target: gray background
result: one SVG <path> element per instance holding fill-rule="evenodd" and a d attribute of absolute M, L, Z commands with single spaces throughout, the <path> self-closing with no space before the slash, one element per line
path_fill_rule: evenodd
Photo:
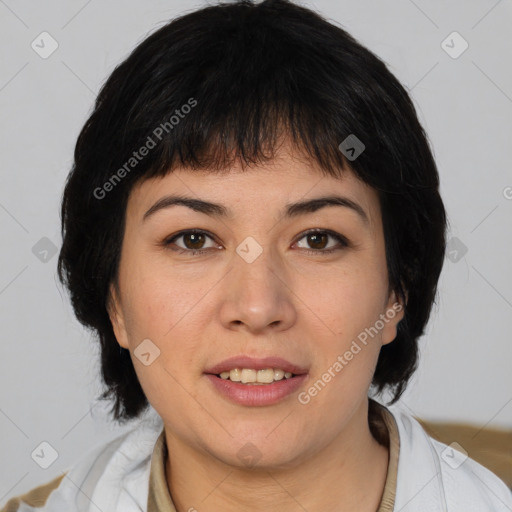
<path fill-rule="evenodd" d="M 206 4 L 198 1 L 58 1 L 36 2 L 0 0 L 0 93 L 2 150 L 0 154 L 0 223 L 2 238 L 0 265 L 1 352 L 0 365 L 0 503 L 54 477 L 94 446 L 120 434 L 125 429 L 109 425 L 104 406 L 94 402 L 99 390 L 97 349 L 73 316 L 66 294 L 56 284 L 56 256 L 44 249 L 60 247 L 59 202 L 65 178 L 70 168 L 76 138 L 106 77 L 137 43 L 172 17 Z M 480 426 L 512 426 L 512 338 L 510 334 L 512 314 L 512 174 L 510 166 L 512 147 L 512 4 L 510 0 L 465 0 L 453 1 L 399 0 L 391 2 L 318 0 L 304 3 L 340 24 L 387 63 L 392 71 L 410 91 L 422 122 L 430 137 L 441 176 L 441 189 L 450 220 L 450 255 L 441 274 L 439 299 L 422 342 L 422 363 L 401 403 L 411 414 L 429 419 L 465 420 Z M 51 443 L 59 456 L 48 469 L 41 469 L 30 456 L 43 440 Z M 448 54 L 441 43 L 455 30 L 470 44 L 467 50 L 455 59 Z M 58 42 L 58 49 L 45 60 L 31 48 L 32 41 L 42 46 L 40 35 L 45 30 Z M 453 54 L 463 49 L 462 40 L 450 37 L 443 46 Z"/>

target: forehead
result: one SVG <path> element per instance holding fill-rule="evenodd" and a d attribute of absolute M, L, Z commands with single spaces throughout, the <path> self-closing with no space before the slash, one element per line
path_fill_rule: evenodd
<path fill-rule="evenodd" d="M 201 170 L 178 167 L 163 176 L 144 180 L 137 184 L 131 192 L 128 203 L 128 215 L 144 220 L 155 206 L 167 197 L 186 197 L 220 205 L 222 212 L 215 209 L 206 213 L 229 219 L 245 215 L 263 215 L 270 212 L 274 218 L 284 216 L 290 205 L 322 197 L 341 197 L 361 207 L 371 226 L 380 215 L 380 206 L 377 192 L 357 177 L 355 173 L 348 167 L 340 171 L 336 177 L 330 175 L 320 168 L 319 164 L 285 147 L 274 159 L 264 163 L 242 166 L 238 163 L 229 168 L 219 171 Z"/>

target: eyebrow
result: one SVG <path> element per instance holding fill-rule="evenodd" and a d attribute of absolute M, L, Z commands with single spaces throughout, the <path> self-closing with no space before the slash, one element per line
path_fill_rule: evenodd
<path fill-rule="evenodd" d="M 348 208 L 356 212 L 362 221 L 368 226 L 369 224 L 369 217 L 363 208 L 356 202 L 344 196 L 332 195 L 323 197 L 286 204 L 284 212 L 280 218 L 293 218 L 308 213 L 312 213 L 326 207 L 331 207 L 335 206 Z M 146 211 L 142 220 L 144 221 L 158 211 L 178 205 L 187 207 L 197 212 L 205 214 L 212 217 L 220 217 L 225 218 L 232 217 L 232 213 L 223 205 L 184 196 L 176 195 L 168 195 L 161 198 Z"/>

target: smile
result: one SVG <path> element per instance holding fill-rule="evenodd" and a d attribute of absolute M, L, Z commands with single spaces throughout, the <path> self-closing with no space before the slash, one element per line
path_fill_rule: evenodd
<path fill-rule="evenodd" d="M 226 380 L 228 379 L 233 382 L 240 382 L 244 384 L 269 384 L 273 382 L 291 378 L 294 375 L 290 372 L 285 371 L 281 369 L 275 369 L 269 368 L 260 370 L 248 369 L 242 369 L 236 368 L 229 371 L 224 371 L 219 374 L 219 378 Z"/>

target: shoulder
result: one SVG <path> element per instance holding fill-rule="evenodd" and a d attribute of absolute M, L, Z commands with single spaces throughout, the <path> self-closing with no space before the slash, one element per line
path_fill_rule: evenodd
<path fill-rule="evenodd" d="M 69 512 L 89 511 L 91 502 L 102 510 L 115 510 L 121 500 L 125 511 L 137 510 L 147 499 L 150 463 L 153 447 L 163 427 L 162 419 L 150 412 L 141 418 L 128 430 L 108 441 L 97 444 L 58 477 L 23 494 L 9 499 L 5 505 L 0 504 L 0 512 L 53 512 L 57 510 L 65 510 Z M 124 506 L 131 502 L 131 507 Z"/>
<path fill-rule="evenodd" d="M 86 507 L 78 505 L 81 500 L 80 489 L 88 489 L 87 494 L 89 498 L 102 481 L 110 466 L 122 452 L 127 440 L 132 432 L 122 434 L 111 440 L 98 444 L 72 464 L 62 475 L 34 488 L 23 494 L 10 498 L 0 511 L 1 512 L 51 512 L 55 510 L 66 510 L 70 512 L 78 510 L 86 510 Z"/>
<path fill-rule="evenodd" d="M 397 483 L 397 508 L 403 512 L 440 507 L 456 512 L 510 512 L 512 508 L 512 492 L 498 476 L 459 450 L 459 446 L 454 443 L 448 445 L 432 438 L 415 418 L 408 414 L 398 406 L 392 406 L 387 409 L 393 415 L 399 431 L 400 447 Z"/>
<path fill-rule="evenodd" d="M 0 512 L 17 512 L 23 504 L 35 509 L 44 507 L 51 493 L 58 488 L 66 474 L 66 472 L 46 483 L 40 485 L 21 495 L 9 499 L 5 505 L 0 510 Z"/>

